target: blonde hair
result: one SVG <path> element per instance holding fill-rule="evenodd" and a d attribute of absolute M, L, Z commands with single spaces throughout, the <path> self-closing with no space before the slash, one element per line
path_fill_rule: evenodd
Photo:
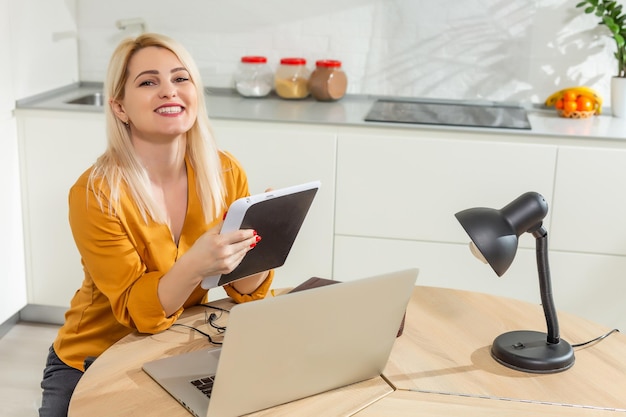
<path fill-rule="evenodd" d="M 186 134 L 186 155 L 196 174 L 196 190 L 201 202 L 206 222 L 211 222 L 221 211 L 224 205 L 224 186 L 219 152 L 213 136 L 207 114 L 202 83 L 197 66 L 189 53 L 182 45 L 163 35 L 150 33 L 122 41 L 112 54 L 107 72 L 104 93 L 107 99 L 122 100 L 125 94 L 125 85 L 128 78 L 128 64 L 133 55 L 142 48 L 153 46 L 165 48 L 175 54 L 189 73 L 191 80 L 196 88 L 198 106 L 196 119 L 190 130 Z M 119 205 L 123 184 L 127 185 L 128 191 L 137 205 L 145 221 L 150 217 L 154 222 L 165 223 L 165 215 L 156 203 L 152 195 L 149 178 L 136 153 L 132 144 L 129 129 L 114 113 L 110 106 L 105 106 L 107 149 L 97 160 L 90 174 L 88 188 L 94 191 L 102 208 L 102 197 L 108 197 L 110 203 L 109 212 L 113 213 Z M 108 185 L 108 196 L 103 196 L 96 192 L 96 181 L 101 185 Z"/>

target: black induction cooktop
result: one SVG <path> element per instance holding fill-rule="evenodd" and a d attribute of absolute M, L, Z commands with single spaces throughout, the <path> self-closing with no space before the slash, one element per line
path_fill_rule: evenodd
<path fill-rule="evenodd" d="M 522 107 L 505 105 L 491 105 L 441 102 L 415 101 L 381 100 L 376 101 L 366 116 L 364 121 L 437 125 L 516 129 L 531 129 L 527 116 L 526 110 Z"/>

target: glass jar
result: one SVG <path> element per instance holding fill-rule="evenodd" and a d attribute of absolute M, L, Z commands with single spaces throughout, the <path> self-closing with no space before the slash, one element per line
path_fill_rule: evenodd
<path fill-rule="evenodd" d="M 238 93 L 245 97 L 262 97 L 266 96 L 271 92 L 273 85 L 273 73 L 267 62 L 266 57 L 260 56 L 244 56 L 239 63 L 238 70 L 235 76 L 235 87 Z"/>
<path fill-rule="evenodd" d="M 309 89 L 311 94 L 316 100 L 323 101 L 332 101 L 341 99 L 345 94 L 347 87 L 347 78 L 345 73 L 341 67 L 341 61 L 335 60 L 317 60 L 316 67 L 310 77 L 309 84 Z"/>
<path fill-rule="evenodd" d="M 282 58 L 276 71 L 274 81 L 276 94 L 280 97 L 286 99 L 300 99 L 308 97 L 309 93 L 308 84 L 310 72 L 306 67 L 306 60 L 303 58 Z"/>

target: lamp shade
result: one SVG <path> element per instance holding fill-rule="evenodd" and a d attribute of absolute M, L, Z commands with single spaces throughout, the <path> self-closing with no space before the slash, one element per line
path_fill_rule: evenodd
<path fill-rule="evenodd" d="M 502 276 L 508 269 L 514 260 L 518 245 L 518 237 L 525 232 L 531 232 L 542 225 L 542 220 L 546 215 L 548 211 L 547 201 L 541 195 L 535 192 L 527 192 L 516 199 L 501 209 L 484 208 L 480 207 L 463 210 L 454 214 L 476 247 L 498 276 Z"/>

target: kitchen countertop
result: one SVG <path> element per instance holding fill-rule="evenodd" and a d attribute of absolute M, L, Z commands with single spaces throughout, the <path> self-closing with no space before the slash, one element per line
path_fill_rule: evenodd
<path fill-rule="evenodd" d="M 300 100 L 285 100 L 273 95 L 263 98 L 245 98 L 238 95 L 234 90 L 222 88 L 206 88 L 207 105 L 209 117 L 214 119 L 334 125 L 360 127 L 380 127 L 398 129 L 421 129 L 495 133 L 530 137 L 537 136 L 549 136 L 574 139 L 596 139 L 626 141 L 626 119 L 616 118 L 605 114 L 585 119 L 568 119 L 559 117 L 553 109 L 548 109 L 537 106 L 526 106 L 527 113 L 532 129 L 515 129 L 468 127 L 364 121 L 365 117 L 376 100 L 389 97 L 358 95 L 347 95 L 339 101 L 331 102 L 319 102 L 311 98 Z M 16 110 L 47 110 L 103 113 L 103 107 L 77 104 L 68 104 L 67 101 L 88 94 L 102 91 L 102 83 L 79 83 L 17 101 Z M 402 100 L 412 100 L 405 97 L 395 98 Z"/>

